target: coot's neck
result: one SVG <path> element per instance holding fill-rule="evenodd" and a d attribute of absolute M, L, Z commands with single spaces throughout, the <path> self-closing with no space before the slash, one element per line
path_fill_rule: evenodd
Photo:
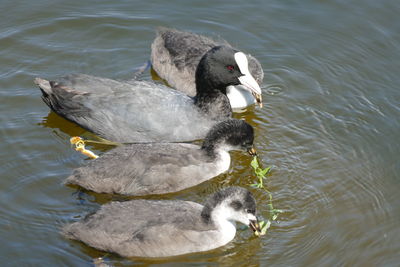
<path fill-rule="evenodd" d="M 214 223 L 213 216 L 212 218 L 212 213 L 215 207 L 218 203 L 216 202 L 218 201 L 215 197 L 215 195 L 214 195 L 207 199 L 207 200 L 202 210 L 201 215 L 202 222 L 209 225 L 213 225 Z"/>
<path fill-rule="evenodd" d="M 226 131 L 231 129 L 225 125 L 227 125 L 228 124 L 224 122 L 214 125 L 212 128 L 207 134 L 205 137 L 203 142 L 201 148 L 208 157 L 212 160 L 216 159 L 221 148 L 221 147 L 225 142 L 226 139 L 228 134 L 230 133 Z"/>
<path fill-rule="evenodd" d="M 224 242 L 232 240 L 234 237 L 236 232 L 236 228 L 235 223 L 229 220 L 229 210 L 223 204 L 219 204 L 215 205 L 216 203 L 212 201 L 207 201 L 201 213 L 201 218 L 203 223 L 210 226 L 214 227 L 219 230 L 221 234 L 220 238 L 224 240 Z"/>
<path fill-rule="evenodd" d="M 214 120 L 219 120 L 231 117 L 232 115 L 232 111 L 230 103 L 228 97 L 219 90 L 214 90 L 212 91 L 208 91 L 204 93 L 197 94 L 194 99 L 196 105 L 201 111 L 203 113 L 211 119 Z"/>
<path fill-rule="evenodd" d="M 207 156 L 210 160 L 215 160 L 217 157 L 216 145 L 215 142 L 209 141 L 206 138 L 201 147 L 201 149 Z"/>
<path fill-rule="evenodd" d="M 222 82 L 221 81 L 220 77 L 216 76 L 216 74 L 212 72 L 210 64 L 208 60 L 209 54 L 207 53 L 200 61 L 197 67 L 195 74 L 196 95 L 194 99 L 196 104 L 205 115 L 210 117 L 211 119 L 218 120 L 224 119 L 232 116 L 232 111 L 229 99 L 226 95 L 226 89 L 227 85 Z"/>

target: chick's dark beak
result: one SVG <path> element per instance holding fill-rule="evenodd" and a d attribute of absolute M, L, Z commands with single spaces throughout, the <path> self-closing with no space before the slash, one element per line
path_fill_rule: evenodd
<path fill-rule="evenodd" d="M 257 154 L 256 149 L 252 146 L 248 148 L 247 152 L 252 156 L 256 156 Z"/>
<path fill-rule="evenodd" d="M 261 229 L 259 224 L 257 220 L 250 220 L 250 222 L 249 226 L 253 231 L 254 232 L 261 233 Z"/>

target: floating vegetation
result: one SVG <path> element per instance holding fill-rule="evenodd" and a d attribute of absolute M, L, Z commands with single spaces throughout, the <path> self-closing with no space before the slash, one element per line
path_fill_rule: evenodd
<path fill-rule="evenodd" d="M 253 187 L 264 190 L 268 195 L 269 197 L 269 201 L 268 205 L 269 209 L 269 219 L 265 222 L 266 221 L 261 221 L 259 222 L 261 230 L 261 232 L 256 232 L 254 233 L 258 236 L 265 235 L 267 231 L 271 225 L 271 222 L 276 220 L 279 214 L 283 212 L 283 211 L 279 209 L 275 209 L 273 206 L 272 195 L 270 191 L 266 188 L 264 184 L 264 180 L 266 180 L 269 173 L 272 167 L 268 167 L 264 169 L 259 164 L 257 156 L 254 156 L 252 162 L 251 160 L 251 165 L 258 179 L 259 180 L 255 183 L 250 185 Z"/>

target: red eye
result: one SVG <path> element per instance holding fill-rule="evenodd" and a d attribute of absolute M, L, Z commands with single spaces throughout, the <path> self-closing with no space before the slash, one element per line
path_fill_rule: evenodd
<path fill-rule="evenodd" d="M 235 69 L 233 65 L 227 65 L 226 67 L 229 71 L 233 71 Z"/>

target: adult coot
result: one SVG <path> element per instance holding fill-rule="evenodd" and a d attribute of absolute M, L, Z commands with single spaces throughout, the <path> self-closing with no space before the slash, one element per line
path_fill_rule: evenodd
<path fill-rule="evenodd" d="M 204 36 L 189 32 L 181 31 L 175 29 L 163 28 L 159 28 L 156 34 L 156 37 L 151 46 L 151 58 L 152 66 L 159 76 L 167 82 L 170 86 L 191 96 L 196 96 L 195 72 L 198 64 L 203 55 L 212 48 L 221 45 L 232 47 L 227 41 L 223 40 L 217 41 Z M 241 109 L 255 103 L 257 101 L 250 92 L 239 85 L 237 86 L 232 85 L 227 87 L 227 95 L 233 109 Z M 247 54 L 250 72 L 259 84 L 262 83 L 264 75 L 262 67 L 258 60 L 249 54 Z M 258 99 L 261 104 L 261 97 Z"/>
<path fill-rule="evenodd" d="M 226 86 L 241 84 L 255 95 L 261 95 L 261 90 L 258 84 L 248 70 L 247 57 L 243 53 L 225 46 L 211 48 L 201 59 L 196 71 L 196 83 L 197 95 L 192 98 L 183 93 L 152 82 L 137 81 L 129 82 L 121 82 L 109 79 L 80 74 L 67 76 L 57 81 L 49 81 L 36 77 L 35 82 L 42 91 L 42 98 L 47 105 L 59 115 L 108 140 L 122 143 L 160 141 L 190 141 L 204 138 L 209 129 L 217 122 L 230 117 L 232 112 L 226 93 Z"/>

